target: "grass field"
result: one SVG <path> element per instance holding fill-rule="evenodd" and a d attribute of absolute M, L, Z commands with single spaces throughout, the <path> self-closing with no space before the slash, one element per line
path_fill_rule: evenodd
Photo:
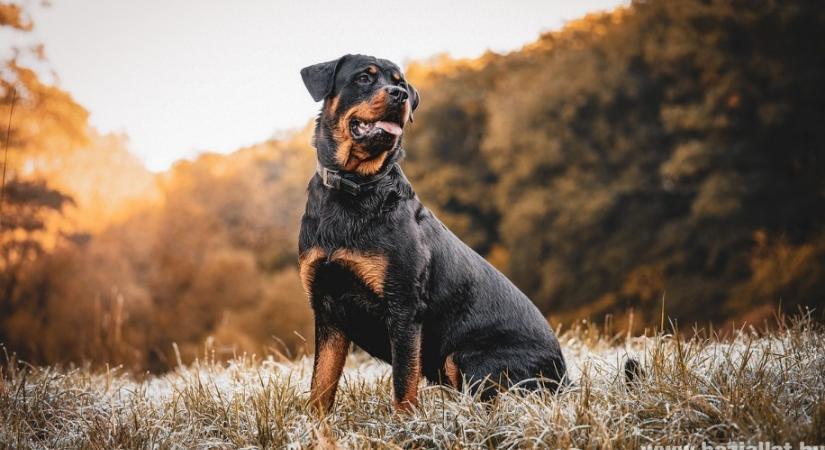
<path fill-rule="evenodd" d="M 728 338 L 679 338 L 665 332 L 645 337 L 607 336 L 591 325 L 560 333 L 574 386 L 557 396 L 510 391 L 488 405 L 478 402 L 470 395 L 431 385 L 422 389 L 420 409 L 410 416 L 392 414 L 389 367 L 361 353 L 350 355 L 333 414 L 321 418 L 310 414 L 305 404 L 312 364 L 308 358 L 278 363 L 272 358 L 241 357 L 224 364 L 206 359 L 166 375 L 135 378 L 118 370 L 100 371 L 26 366 L 7 356 L 0 381 L 0 448 L 524 448 L 638 448 L 650 445 L 688 445 L 771 442 L 775 444 L 825 444 L 825 329 L 804 317 L 781 321 L 771 333 L 745 329 Z M 641 360 L 645 377 L 634 386 L 626 387 L 620 368 L 628 355 Z"/>

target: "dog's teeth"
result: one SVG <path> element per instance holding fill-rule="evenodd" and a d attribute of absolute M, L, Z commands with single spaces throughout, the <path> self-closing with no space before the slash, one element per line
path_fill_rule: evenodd
<path fill-rule="evenodd" d="M 375 123 L 370 123 L 357 119 L 353 123 L 354 129 L 353 127 L 353 132 L 354 132 L 361 136 L 365 135 L 369 132 L 375 127 Z"/>

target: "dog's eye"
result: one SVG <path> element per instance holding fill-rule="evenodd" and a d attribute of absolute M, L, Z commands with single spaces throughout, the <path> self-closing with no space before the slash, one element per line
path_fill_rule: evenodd
<path fill-rule="evenodd" d="M 369 74 L 365 73 L 360 74 L 356 79 L 359 84 L 368 84 L 372 82 L 372 78 Z"/>

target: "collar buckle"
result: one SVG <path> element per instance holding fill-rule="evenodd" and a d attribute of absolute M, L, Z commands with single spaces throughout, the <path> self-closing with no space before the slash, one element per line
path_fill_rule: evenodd
<path fill-rule="evenodd" d="M 338 171 L 323 167 L 321 175 L 322 175 L 322 184 L 326 187 L 332 189 L 339 189 L 340 187 L 341 178 L 338 174 Z"/>

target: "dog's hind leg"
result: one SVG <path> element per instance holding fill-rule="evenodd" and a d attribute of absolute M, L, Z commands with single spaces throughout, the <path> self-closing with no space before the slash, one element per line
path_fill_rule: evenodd
<path fill-rule="evenodd" d="M 462 376 L 460 370 L 454 360 L 454 352 L 446 356 L 441 373 L 439 375 L 440 379 L 440 383 L 448 385 L 460 391 L 462 384 Z"/>
<path fill-rule="evenodd" d="M 555 392 L 565 383 L 565 367 L 564 360 L 560 358 L 554 358 L 539 354 L 533 348 L 502 348 L 488 351 L 471 350 L 467 351 L 457 351 L 451 355 L 447 362 L 455 366 L 460 374 L 457 378 L 464 380 L 468 385 L 472 394 L 480 393 L 480 398 L 484 401 L 490 400 L 500 391 L 508 389 L 515 385 L 520 388 L 532 390 L 545 389 Z M 448 365 L 445 364 L 445 373 Z"/>

